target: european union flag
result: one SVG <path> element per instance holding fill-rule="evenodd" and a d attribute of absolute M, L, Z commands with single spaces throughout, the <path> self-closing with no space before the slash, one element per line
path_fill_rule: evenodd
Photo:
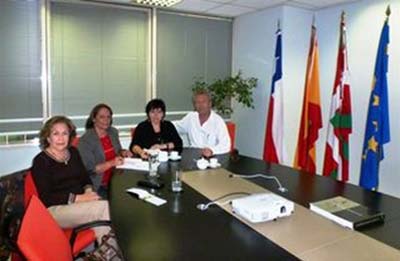
<path fill-rule="evenodd" d="M 360 185 L 361 186 L 367 189 L 376 189 L 378 185 L 379 177 L 378 178 L 380 161 L 384 159 L 384 152 L 383 145 L 390 141 L 389 113 L 388 106 L 388 89 L 387 82 L 388 60 L 389 29 L 388 18 L 387 18 L 382 29 L 375 66 L 374 76 L 369 104 L 364 143 L 362 154 Z"/>

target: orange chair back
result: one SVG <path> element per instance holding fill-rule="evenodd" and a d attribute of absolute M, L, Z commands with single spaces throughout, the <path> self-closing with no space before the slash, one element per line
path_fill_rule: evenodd
<path fill-rule="evenodd" d="M 68 240 L 63 232 L 57 223 L 45 207 L 35 195 L 33 195 L 26 210 L 20 229 L 17 241 L 17 245 L 27 260 L 34 261 L 52 260 L 65 261 L 71 261 L 73 258 Z"/>
<path fill-rule="evenodd" d="M 89 245 L 95 241 L 95 234 L 93 230 L 92 229 L 88 229 L 80 232 L 78 234 L 73 247 L 73 251 L 74 255 L 78 254 L 80 252 Z M 38 197 L 38 192 L 36 188 L 36 186 L 33 179 L 31 171 L 28 171 L 25 177 L 24 190 L 24 202 L 25 210 L 27 207 L 33 195 L 34 196 Z M 63 231 L 66 237 L 69 239 L 72 233 L 72 228 L 64 228 Z"/>
<path fill-rule="evenodd" d="M 24 204 L 25 208 L 27 207 L 29 202 L 30 202 L 31 197 L 34 195 L 38 197 L 38 194 L 35 183 L 34 182 L 31 171 L 28 171 L 25 177 L 24 188 Z"/>
<path fill-rule="evenodd" d="M 235 136 L 236 128 L 236 124 L 232 122 L 226 122 L 227 127 L 231 142 L 231 150 L 232 152 L 235 147 Z"/>
<path fill-rule="evenodd" d="M 71 144 L 71 146 L 75 147 L 76 148 L 77 148 L 80 140 L 80 137 L 79 136 L 75 136 L 72 141 Z"/>

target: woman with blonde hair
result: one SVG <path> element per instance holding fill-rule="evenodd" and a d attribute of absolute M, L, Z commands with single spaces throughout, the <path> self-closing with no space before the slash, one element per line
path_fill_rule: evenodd
<path fill-rule="evenodd" d="M 37 189 L 39 197 L 54 218 L 62 228 L 72 228 L 88 222 L 100 220 L 110 220 L 108 200 L 100 200 L 99 195 L 95 192 L 88 174 L 83 164 L 79 153 L 76 148 L 70 146 L 72 141 L 76 134 L 74 125 L 69 119 L 63 116 L 55 116 L 46 121 L 39 134 L 41 151 L 34 159 L 31 170 L 33 179 Z M 101 238 L 110 231 L 110 227 L 96 227 L 94 230 L 99 243 Z"/>

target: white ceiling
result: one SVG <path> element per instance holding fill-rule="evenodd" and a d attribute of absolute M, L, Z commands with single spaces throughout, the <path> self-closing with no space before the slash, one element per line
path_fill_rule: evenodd
<path fill-rule="evenodd" d="M 304 8 L 311 10 L 315 10 L 335 5 L 360 1 L 363 0 L 182 0 L 182 2 L 168 8 L 170 9 L 198 13 L 229 17 L 235 17 L 243 14 L 260 10 L 280 5 L 286 5 Z M 82 0 L 85 1 L 97 1 L 116 2 L 128 4 L 135 3 L 135 0 Z"/>
<path fill-rule="evenodd" d="M 326 7 L 340 4 L 361 1 L 359 0 L 182 0 L 182 2 L 177 4 L 170 8 L 175 10 L 179 10 L 192 12 L 209 14 L 223 16 L 233 17 L 248 13 L 283 4 L 293 6 L 300 7 L 312 10 L 315 10 Z"/>

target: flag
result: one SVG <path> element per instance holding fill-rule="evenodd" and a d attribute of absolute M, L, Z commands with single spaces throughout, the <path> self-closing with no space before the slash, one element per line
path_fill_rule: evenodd
<path fill-rule="evenodd" d="M 323 172 L 323 176 L 329 176 L 345 182 L 349 179 L 349 137 L 352 131 L 351 100 L 349 78 L 349 72 L 347 60 L 346 31 L 344 16 L 344 12 L 342 15 L 340 29 L 339 45 L 337 59 L 337 67 L 331 102 L 330 115 L 326 145 Z"/>
<path fill-rule="evenodd" d="M 380 38 L 376 60 L 374 75 L 369 103 L 363 149 L 362 154 L 361 167 L 360 186 L 361 186 L 367 189 L 376 189 L 378 186 L 378 177 L 380 161 L 384 159 L 384 154 L 383 145 L 390 141 L 389 117 L 388 102 L 388 89 L 387 82 L 388 60 L 389 28 L 388 20 L 389 14 L 383 26 Z"/>
<path fill-rule="evenodd" d="M 318 132 L 321 127 L 322 129 L 322 120 L 320 104 L 319 83 L 318 52 L 318 48 L 316 34 L 316 29 L 314 25 L 312 25 L 310 48 L 308 56 L 307 68 L 304 93 L 303 104 L 300 123 L 298 139 L 295 158 L 294 167 L 312 173 L 316 173 L 316 166 L 315 143 L 318 138 Z"/>
<path fill-rule="evenodd" d="M 275 71 L 272 78 L 271 91 L 269 102 L 269 105 L 267 117 L 267 123 L 265 135 L 264 150 L 263 159 L 268 162 L 278 163 L 282 163 L 284 159 L 283 136 L 283 100 L 282 77 L 282 40 L 281 31 L 279 25 L 276 34 L 275 63 Z"/>

